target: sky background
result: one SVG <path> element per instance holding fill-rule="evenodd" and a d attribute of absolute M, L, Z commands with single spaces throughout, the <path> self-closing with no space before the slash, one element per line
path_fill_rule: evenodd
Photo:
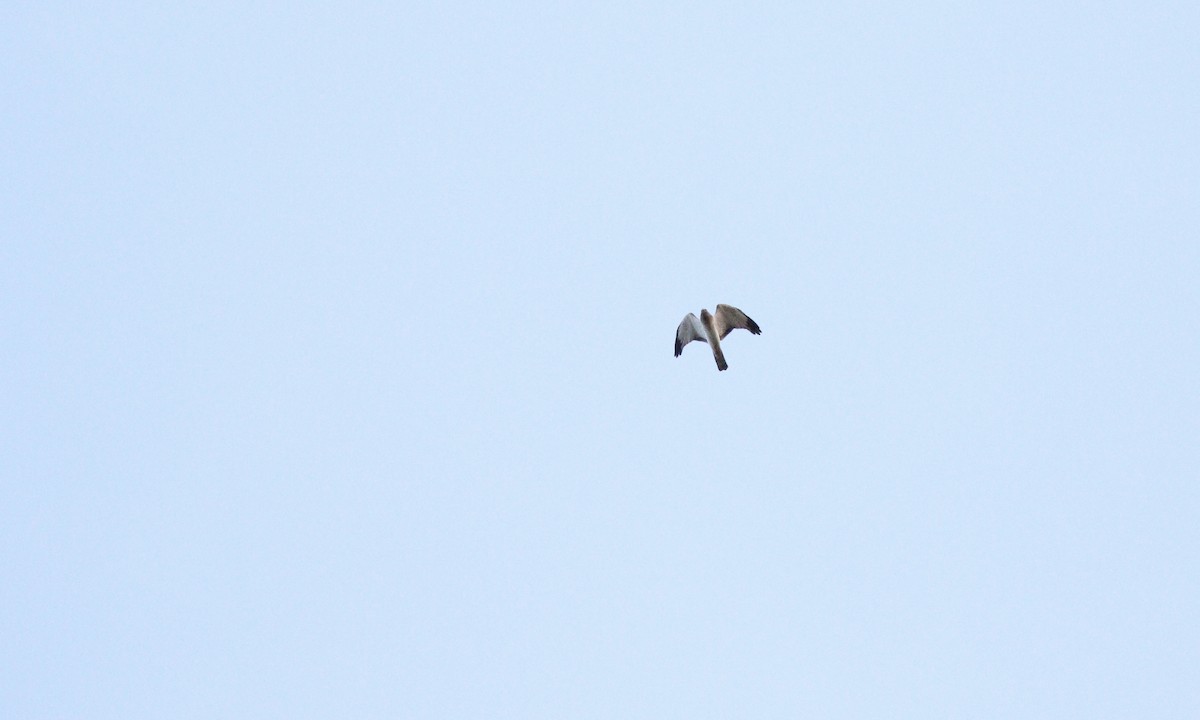
<path fill-rule="evenodd" d="M 0 716 L 7 718 L 1196 718 L 1200 712 L 1200 10 L 1190 2 L 640 3 L 8 3 L 0 13 L 0 237 Z M 724 374 L 701 345 L 673 358 L 674 329 L 685 314 L 723 302 L 743 308 L 764 330 L 730 335 Z"/>

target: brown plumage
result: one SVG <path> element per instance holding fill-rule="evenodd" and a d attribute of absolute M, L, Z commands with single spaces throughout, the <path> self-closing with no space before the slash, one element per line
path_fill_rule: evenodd
<path fill-rule="evenodd" d="M 761 334 L 761 330 L 758 324 L 737 308 L 718 303 L 714 314 L 710 314 L 707 309 L 702 309 L 699 319 L 694 313 L 689 313 L 678 326 L 675 345 L 675 357 L 680 356 L 684 346 L 693 341 L 704 341 L 710 345 L 719 371 L 724 371 L 728 367 L 720 342 L 734 329 L 745 329 L 756 335 Z"/>

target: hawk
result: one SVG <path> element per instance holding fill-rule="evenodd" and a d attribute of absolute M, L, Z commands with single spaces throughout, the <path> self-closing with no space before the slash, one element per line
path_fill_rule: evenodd
<path fill-rule="evenodd" d="M 714 314 L 710 314 L 707 309 L 702 309 L 699 319 L 693 312 L 686 315 L 677 329 L 675 345 L 675 356 L 680 357 L 684 346 L 693 341 L 702 341 L 710 344 L 719 372 L 728 368 L 720 343 L 733 329 L 742 328 L 756 335 L 761 334 L 761 330 L 757 323 L 740 310 L 728 305 L 718 304 Z"/>

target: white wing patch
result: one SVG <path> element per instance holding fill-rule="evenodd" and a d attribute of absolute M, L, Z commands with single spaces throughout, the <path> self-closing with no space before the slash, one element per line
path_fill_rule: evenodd
<path fill-rule="evenodd" d="M 707 334 L 699 320 L 695 314 L 689 313 L 678 326 L 675 345 L 675 356 L 679 357 L 684 346 L 693 341 L 701 341 L 707 343 L 708 339 Z"/>

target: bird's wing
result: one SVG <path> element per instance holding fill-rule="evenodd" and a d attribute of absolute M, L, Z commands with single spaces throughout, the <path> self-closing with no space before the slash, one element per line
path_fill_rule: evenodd
<path fill-rule="evenodd" d="M 701 323 L 695 314 L 689 313 L 682 321 L 677 329 L 675 345 L 675 357 L 680 356 L 684 346 L 693 341 L 699 341 L 708 342 L 708 337 Z"/>
<path fill-rule="evenodd" d="M 734 329 L 740 328 L 745 329 L 756 335 L 761 334 L 761 329 L 753 320 L 740 310 L 734 307 L 722 304 L 718 304 L 714 315 L 716 328 L 722 340 Z"/>

